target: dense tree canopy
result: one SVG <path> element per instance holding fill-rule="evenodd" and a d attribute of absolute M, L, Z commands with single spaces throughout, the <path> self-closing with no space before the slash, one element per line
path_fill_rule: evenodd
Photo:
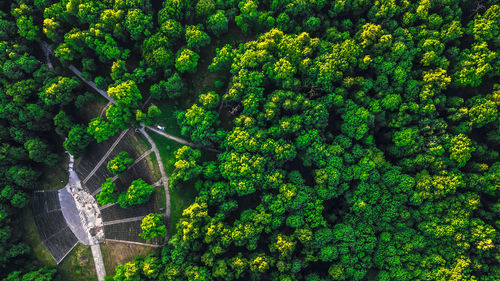
<path fill-rule="evenodd" d="M 500 1 L 430 1 L 220 0 L 115 0 L 16 0 L 0 6 L 0 256 L 0 280 L 52 280 L 53 270 L 26 266 L 27 247 L 14 236 L 14 214 L 28 202 L 25 192 L 39 179 L 39 171 L 60 161 L 61 146 L 76 157 L 83 154 L 92 137 L 99 143 L 132 126 L 162 124 L 170 134 L 188 139 L 190 146 L 180 146 L 173 154 L 170 147 L 158 147 L 170 152 L 165 162 L 171 192 L 197 191 L 191 205 L 183 210 L 160 254 L 136 258 L 116 268 L 115 280 L 500 280 L 498 245 L 499 182 L 500 108 Z M 105 181 L 97 198 L 101 205 L 116 201 L 124 208 L 149 201 L 155 188 L 141 179 L 133 181 L 127 191 L 119 195 L 111 178 Z M 84 78 L 93 81 L 117 102 L 87 119 L 81 112 L 90 109 L 95 97 L 85 91 L 82 81 L 65 70 L 70 64 L 82 70 Z M 143 239 L 166 236 L 161 215 L 150 214 L 142 221 Z M 40 63 L 46 59 L 37 46 L 45 40 L 54 51 L 53 66 Z M 112 161 L 110 170 L 119 174 L 129 165 L 126 156 Z"/>

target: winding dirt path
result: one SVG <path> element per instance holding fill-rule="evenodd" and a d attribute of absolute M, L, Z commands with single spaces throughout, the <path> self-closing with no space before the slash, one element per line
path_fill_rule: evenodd
<path fill-rule="evenodd" d="M 165 217 L 165 221 L 170 223 L 171 209 L 170 197 L 168 179 L 162 159 L 158 149 L 155 143 L 146 131 L 144 127 L 138 130 L 143 134 L 151 145 L 154 152 L 156 156 L 157 162 L 158 163 L 161 175 L 161 181 L 163 184 L 165 192 L 166 200 Z M 168 226 L 168 230 L 166 238 L 165 236 L 165 241 L 167 241 L 169 237 L 170 228 Z"/>

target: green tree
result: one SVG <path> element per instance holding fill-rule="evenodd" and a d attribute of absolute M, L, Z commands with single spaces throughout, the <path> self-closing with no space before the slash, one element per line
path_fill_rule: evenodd
<path fill-rule="evenodd" d="M 130 80 L 119 83 L 115 86 L 108 88 L 108 94 L 115 99 L 118 106 L 122 106 L 128 108 L 136 108 L 139 106 L 139 102 L 142 98 L 140 91 L 135 82 Z"/>
<path fill-rule="evenodd" d="M 69 152 L 73 156 L 77 157 L 81 156 L 85 149 L 91 141 L 91 137 L 87 131 L 84 126 L 78 124 L 72 127 L 69 132 L 67 137 L 63 144 L 65 150 Z"/>
<path fill-rule="evenodd" d="M 104 119 L 100 117 L 96 117 L 90 121 L 87 130 L 87 132 L 95 138 L 98 143 L 108 139 L 116 133 L 117 133 L 119 129 L 109 122 L 104 121 Z"/>
<path fill-rule="evenodd" d="M 198 54 L 194 52 L 189 49 L 183 49 L 178 52 L 175 64 L 176 69 L 181 73 L 187 72 L 190 73 L 194 73 L 196 70 L 198 62 L 199 56 Z"/>
<path fill-rule="evenodd" d="M 56 133 L 62 136 L 66 136 L 71 129 L 74 125 L 71 121 L 69 117 L 66 113 L 65 111 L 61 110 L 59 113 L 55 115 L 53 119 Z"/>
<path fill-rule="evenodd" d="M 101 187 L 101 191 L 96 195 L 96 199 L 97 203 L 103 206 L 109 204 L 117 202 L 117 196 L 113 193 L 115 193 L 115 190 L 116 184 L 114 183 L 112 178 L 107 178 Z"/>
<path fill-rule="evenodd" d="M 224 10 L 217 10 L 217 12 L 209 17 L 207 20 L 207 29 L 213 33 L 214 35 L 218 37 L 228 31 L 228 25 L 229 21 L 225 14 Z"/>
<path fill-rule="evenodd" d="M 210 37 L 197 26 L 196 26 L 191 25 L 186 27 L 185 33 L 185 37 L 187 44 L 187 48 L 197 50 L 209 44 L 210 44 Z"/>
<path fill-rule="evenodd" d="M 450 139 L 450 146 L 449 150 L 450 154 L 450 159 L 457 161 L 459 167 L 463 167 L 471 157 L 471 152 L 473 152 L 474 148 L 471 141 L 468 137 L 463 134 L 460 134 L 455 136 Z"/>
<path fill-rule="evenodd" d="M 129 156 L 128 152 L 125 151 L 121 151 L 118 155 L 108 162 L 106 166 L 109 172 L 115 175 L 119 175 L 123 173 L 128 167 L 128 166 L 134 162 L 134 159 Z"/>
<path fill-rule="evenodd" d="M 149 241 L 154 238 L 158 237 L 159 238 L 165 237 L 167 232 L 166 227 L 163 222 L 163 215 L 159 214 L 151 213 L 142 219 L 141 227 L 142 231 L 139 235 L 141 237 L 148 241 Z"/>
<path fill-rule="evenodd" d="M 177 150 L 175 154 L 175 159 L 176 161 L 174 165 L 176 169 L 174 177 L 178 179 L 182 179 L 183 181 L 187 181 L 197 176 L 202 172 L 202 168 L 197 162 L 201 156 L 201 152 L 198 150 L 187 146 L 183 146 Z"/>
<path fill-rule="evenodd" d="M 144 14 L 142 10 L 138 9 L 127 10 L 129 11 L 126 13 L 124 25 L 133 40 L 137 40 L 144 36 L 147 37 L 151 34 L 150 30 L 152 29 L 153 24 L 152 19 L 152 15 Z"/>
<path fill-rule="evenodd" d="M 80 84 L 79 81 L 73 78 L 63 77 L 59 77 L 52 83 L 47 85 L 42 92 L 39 93 L 40 98 L 49 106 L 56 105 L 60 105 L 64 106 L 69 104 L 74 98 L 73 92 L 78 88 Z"/>
<path fill-rule="evenodd" d="M 205 18 L 214 12 L 216 7 L 215 2 L 214 0 L 200 0 L 196 2 L 195 10 L 196 16 L 200 18 Z"/>
<path fill-rule="evenodd" d="M 153 97 L 158 100 L 162 100 L 166 98 L 174 99 L 182 95 L 184 87 L 184 82 L 183 84 L 182 79 L 176 71 L 171 77 L 169 77 L 167 81 L 162 80 L 158 83 L 151 86 L 150 91 Z"/>
<path fill-rule="evenodd" d="M 154 186 L 148 184 L 142 179 L 138 179 L 133 181 L 125 193 L 121 193 L 118 198 L 118 202 L 122 208 L 127 208 L 131 206 L 143 204 L 148 202 L 151 196 L 154 191 Z"/>

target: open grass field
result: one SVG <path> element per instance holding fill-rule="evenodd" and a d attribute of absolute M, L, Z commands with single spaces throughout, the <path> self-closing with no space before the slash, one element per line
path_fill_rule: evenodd
<path fill-rule="evenodd" d="M 155 153 L 150 153 L 146 158 L 145 157 L 147 164 L 151 171 L 152 175 L 152 177 L 156 180 L 162 179 L 161 178 L 161 174 L 157 161 Z"/>
<path fill-rule="evenodd" d="M 167 174 L 170 175 L 174 169 L 175 157 L 174 152 L 183 145 L 172 140 L 166 138 L 153 132 L 149 132 L 149 134 L 155 143 L 159 151 Z"/>
<path fill-rule="evenodd" d="M 117 266 L 125 263 L 133 259 L 134 257 L 139 256 L 145 257 L 150 254 L 159 253 L 160 249 L 152 247 L 116 242 L 107 241 L 107 242 L 100 245 L 104 263 L 107 275 L 113 275 Z"/>

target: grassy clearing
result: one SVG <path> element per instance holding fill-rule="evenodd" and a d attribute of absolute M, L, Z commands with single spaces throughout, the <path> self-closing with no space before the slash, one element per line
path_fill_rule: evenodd
<path fill-rule="evenodd" d="M 190 106 L 185 102 L 170 102 L 169 103 L 165 102 L 161 102 L 157 104 L 162 113 L 159 119 L 159 125 L 166 127 L 166 131 L 170 134 L 176 136 L 181 137 L 181 129 L 177 122 L 176 114 L 176 110 L 185 110 Z"/>
<path fill-rule="evenodd" d="M 131 138 L 133 144 L 135 148 L 139 151 L 139 155 L 150 149 L 151 149 L 151 145 L 144 136 L 140 133 L 135 133 L 133 138 Z"/>
<path fill-rule="evenodd" d="M 114 275 L 116 267 L 121 264 L 125 263 L 132 260 L 135 256 L 140 256 L 144 257 L 150 254 L 159 253 L 159 248 L 155 248 L 146 246 L 124 243 L 107 241 L 107 242 L 100 245 L 104 263 L 107 275 Z"/>
<path fill-rule="evenodd" d="M 165 190 L 163 186 L 164 185 L 160 185 L 155 187 L 155 192 L 156 196 L 155 207 L 156 210 L 164 210 L 166 207 L 166 197 Z"/>
<path fill-rule="evenodd" d="M 160 180 L 161 178 L 161 173 L 158 165 L 157 162 L 156 156 L 154 152 L 150 153 L 145 159 L 147 162 L 147 164 L 152 174 L 153 179 L 156 181 Z"/>
<path fill-rule="evenodd" d="M 198 194 L 197 190 L 194 188 L 194 184 L 189 184 L 183 183 L 185 184 L 181 184 L 175 188 L 170 188 L 171 209 L 170 234 L 176 233 L 176 226 L 182 216 L 182 212 L 193 203 L 194 203 L 195 199 Z"/>
<path fill-rule="evenodd" d="M 174 155 L 175 151 L 183 145 L 171 140 L 166 138 L 160 135 L 153 132 L 149 133 L 155 143 L 159 151 L 167 174 L 170 175 L 174 169 L 175 158 Z"/>
<path fill-rule="evenodd" d="M 92 253 L 90 247 L 78 244 L 66 258 L 59 264 L 58 269 L 61 274 L 62 280 L 66 280 L 85 281 L 97 280 L 95 268 Z"/>
<path fill-rule="evenodd" d="M 80 121 L 85 124 L 87 124 L 92 119 L 99 116 L 102 112 L 104 108 L 107 104 L 108 100 L 103 97 L 90 88 L 88 88 L 88 91 L 94 94 L 95 98 L 95 100 L 87 104 L 81 108 L 76 110 L 79 112 L 74 116 L 78 116 L 79 121 Z"/>

